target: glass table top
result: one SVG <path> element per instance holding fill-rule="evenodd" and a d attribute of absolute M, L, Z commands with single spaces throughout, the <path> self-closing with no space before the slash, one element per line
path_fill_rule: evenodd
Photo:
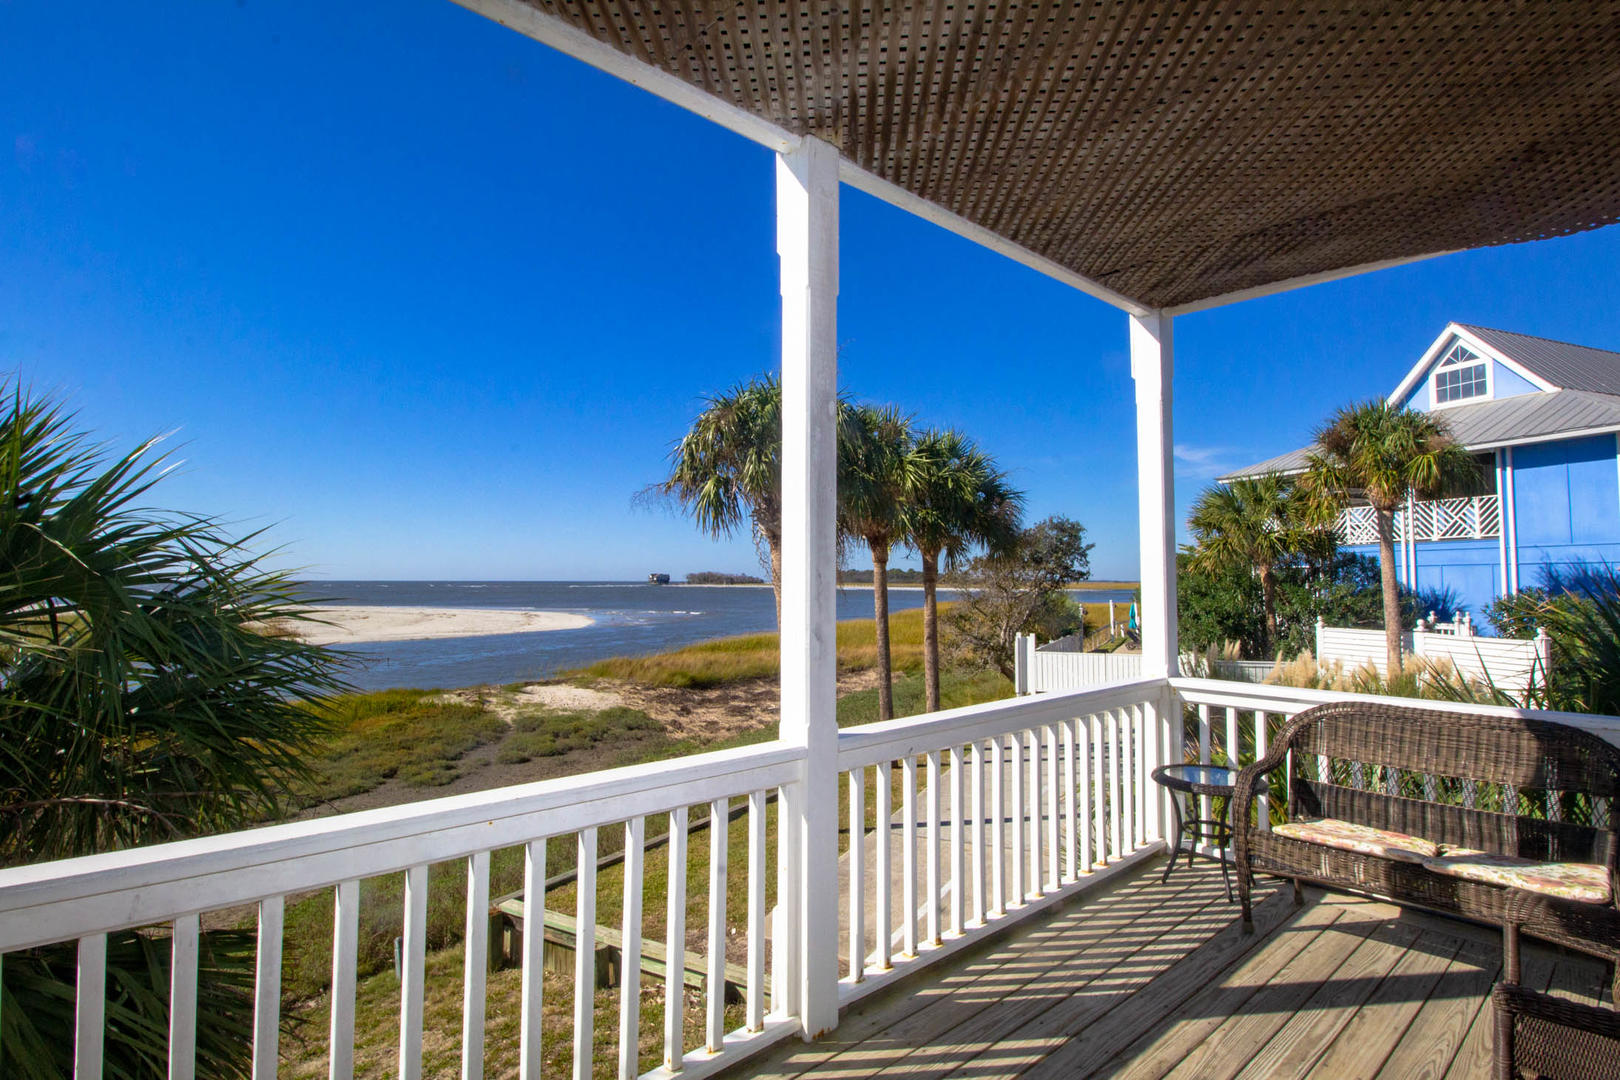
<path fill-rule="evenodd" d="M 1161 771 L 1165 780 L 1212 786 L 1233 786 L 1240 770 L 1218 765 L 1180 764 L 1164 766 Z M 1264 777 L 1259 781 L 1264 784 Z"/>

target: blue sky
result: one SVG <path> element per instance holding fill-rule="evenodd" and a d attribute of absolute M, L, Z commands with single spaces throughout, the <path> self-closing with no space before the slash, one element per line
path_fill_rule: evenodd
<path fill-rule="evenodd" d="M 632 504 L 708 393 L 775 365 L 779 339 L 770 153 L 443 0 L 168 2 L 82 5 L 8 0 L 0 15 L 0 367 L 75 404 L 86 425 L 118 447 L 169 430 L 186 465 L 166 485 L 165 503 L 270 529 L 292 562 L 338 578 L 615 578 L 756 566 L 749 543 L 713 544 L 680 518 Z M 1031 515 L 1069 514 L 1092 530 L 1097 576 L 1134 576 L 1136 545 L 1132 402 L 1124 315 L 848 188 L 842 198 L 841 378 L 848 390 L 979 437 L 1028 492 Z M 1177 488 L 1182 509 L 1214 474 L 1300 445 L 1334 406 L 1387 392 L 1450 318 L 1620 349 L 1620 229 L 1469 253 L 1186 317 L 1177 322 Z"/>

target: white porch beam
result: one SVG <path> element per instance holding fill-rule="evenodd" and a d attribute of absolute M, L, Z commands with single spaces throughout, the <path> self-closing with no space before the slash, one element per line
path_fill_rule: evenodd
<path fill-rule="evenodd" d="M 1176 618 L 1176 576 L 1173 468 L 1172 393 L 1173 362 L 1172 319 L 1166 315 L 1157 313 L 1130 316 L 1131 369 L 1135 385 L 1139 507 L 1140 572 L 1142 597 L 1141 626 L 1144 678 L 1164 678 L 1176 673 L 1178 650 Z"/>
<path fill-rule="evenodd" d="M 836 353 L 839 167 L 837 150 L 818 139 L 806 138 L 794 149 L 777 157 L 777 245 L 781 264 L 783 433 L 782 499 L 781 741 L 806 748 L 803 780 L 786 788 L 779 818 L 784 853 L 778 891 L 779 918 L 773 980 L 783 980 L 785 1011 L 800 1016 L 807 1040 L 837 1025 L 838 891 L 827 886 L 827 876 L 837 864 L 836 587 L 837 358 Z"/>

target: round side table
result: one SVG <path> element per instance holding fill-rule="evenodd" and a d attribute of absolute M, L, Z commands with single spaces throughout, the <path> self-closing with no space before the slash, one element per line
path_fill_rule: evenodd
<path fill-rule="evenodd" d="M 1186 850 L 1189 868 L 1195 855 L 1202 855 L 1221 865 L 1227 901 L 1232 902 L 1230 874 L 1226 858 L 1205 854 L 1197 850 L 1199 841 L 1208 841 L 1223 849 L 1230 845 L 1232 834 L 1230 823 L 1232 797 L 1238 770 L 1224 766 L 1196 764 L 1172 764 L 1154 768 L 1152 780 L 1171 791 L 1188 796 L 1206 796 L 1223 799 L 1223 814 L 1218 818 L 1199 818 L 1189 805 L 1188 815 L 1183 817 L 1179 800 L 1172 795 L 1170 800 L 1173 820 L 1172 836 L 1177 837 L 1161 881 L 1166 881 L 1182 848 L 1182 839 L 1191 840 Z"/>

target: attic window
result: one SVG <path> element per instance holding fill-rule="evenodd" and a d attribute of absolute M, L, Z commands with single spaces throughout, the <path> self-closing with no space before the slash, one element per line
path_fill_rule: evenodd
<path fill-rule="evenodd" d="M 1459 402 L 1468 399 L 1488 396 L 1488 372 L 1485 360 L 1462 344 L 1458 343 L 1445 353 L 1437 366 L 1434 378 L 1434 400 L 1437 405 Z"/>

